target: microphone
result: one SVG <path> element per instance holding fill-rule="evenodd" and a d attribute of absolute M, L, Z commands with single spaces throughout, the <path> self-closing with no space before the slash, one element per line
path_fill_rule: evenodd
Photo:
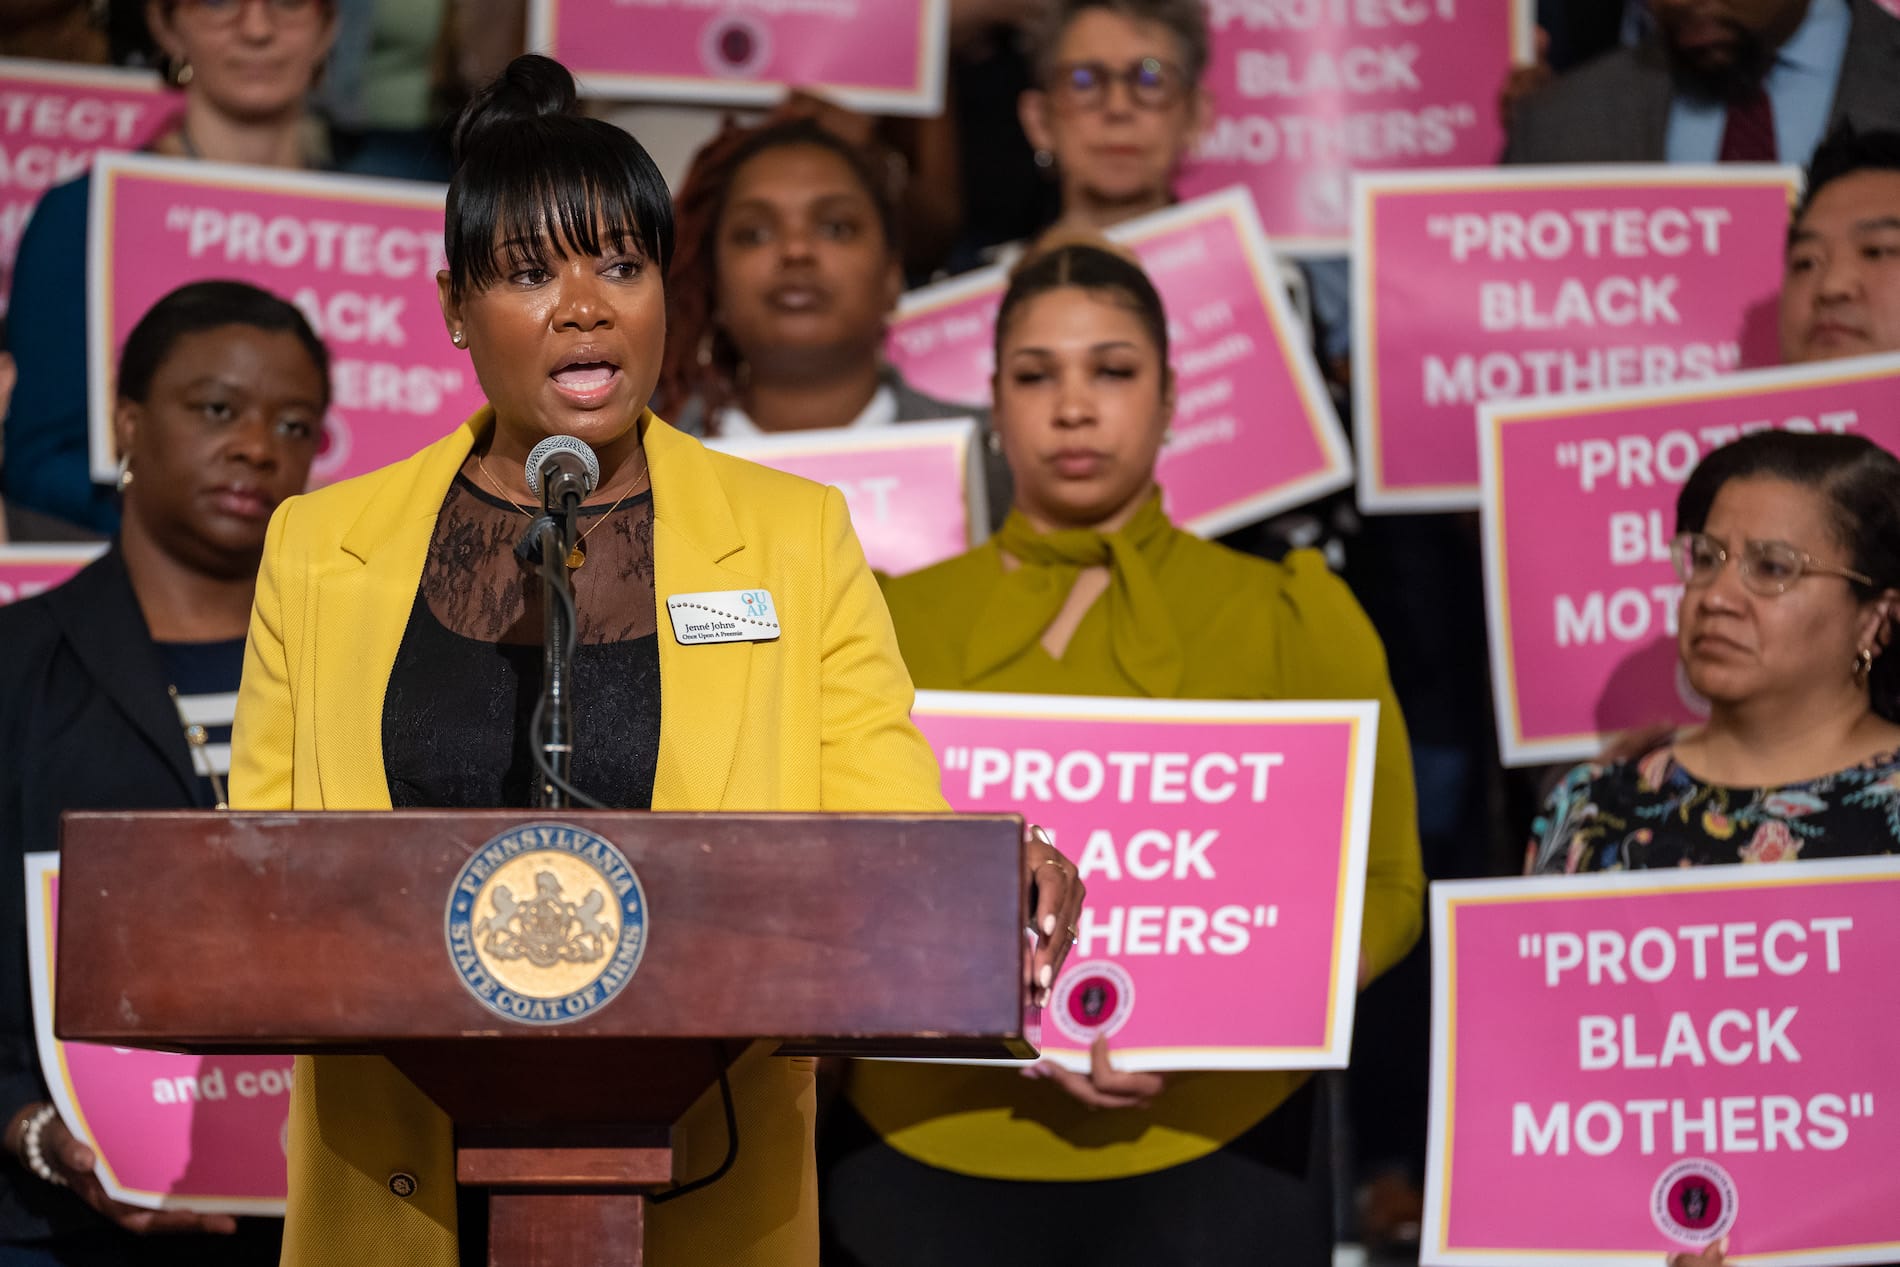
<path fill-rule="evenodd" d="M 598 485 L 600 474 L 598 460 L 590 446 L 574 436 L 556 435 L 545 438 L 532 448 L 525 466 L 526 481 L 530 492 L 541 496 L 544 509 L 553 514 L 579 505 Z"/>

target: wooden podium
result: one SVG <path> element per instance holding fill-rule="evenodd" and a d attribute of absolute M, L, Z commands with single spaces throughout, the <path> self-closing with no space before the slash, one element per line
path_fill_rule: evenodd
<path fill-rule="evenodd" d="M 1026 899 L 1018 818 L 1011 816 L 686 815 L 587 811 L 404 811 L 375 813 L 69 813 L 64 820 L 55 1028 L 67 1040 L 202 1053 L 382 1053 L 454 1120 L 458 1183 L 487 1190 L 491 1265 L 641 1264 L 646 1198 L 701 1176 L 673 1174 L 670 1128 L 753 1039 L 777 1040 L 781 1054 L 1021 1057 L 1033 1054 L 1023 1032 Z M 599 871 L 593 837 L 609 844 L 638 877 L 631 890 L 612 861 Z M 563 999 L 529 1004 L 541 959 Z M 641 939 L 630 975 L 613 988 L 635 937 Z M 574 988 L 600 961 L 609 965 L 591 987 Z M 514 1019 L 532 1005 L 544 1020 Z"/>

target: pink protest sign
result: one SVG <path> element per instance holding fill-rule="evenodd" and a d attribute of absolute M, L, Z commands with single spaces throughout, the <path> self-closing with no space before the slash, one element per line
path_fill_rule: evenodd
<path fill-rule="evenodd" d="M 1883 1006 L 1900 966 L 1900 861 L 1888 858 L 1433 884 L 1434 1007 L 1430 1143 L 1421 1262 L 1456 1267 L 1573 1267 L 1580 1263 L 1659 1265 L 1667 1252 L 1692 1252 L 1727 1235 L 1729 1259 L 1769 1265 L 1887 1263 L 1900 1256 L 1900 1205 L 1892 1201 L 1900 1140 L 1888 1119 L 1900 1109 L 1900 1032 Z"/>
<path fill-rule="evenodd" d="M 59 855 L 27 854 L 28 944 L 37 1049 L 42 1072 L 64 1124 L 96 1151 L 98 1175 L 109 1197 L 144 1208 L 183 1208 L 209 1213 L 283 1215 L 287 1188 L 285 1144 L 293 1059 L 289 1056 L 193 1056 L 60 1041 L 54 1035 L 53 1003 L 56 962 Z"/>
<path fill-rule="evenodd" d="M 1251 197 L 1235 188 L 1126 223 L 1108 234 L 1136 251 L 1167 307 L 1177 398 L 1171 437 L 1162 452 L 1157 472 L 1170 516 L 1187 530 L 1210 537 L 1314 499 L 1352 482 L 1345 436 L 1291 311 Z M 915 387 L 944 399 L 989 402 L 994 319 L 1008 281 L 1004 270 L 992 269 L 906 294 L 890 332 L 885 354 Z"/>
<path fill-rule="evenodd" d="M 865 113 L 935 116 L 942 111 L 948 13 L 947 0 L 806 0 L 793 4 L 765 0 L 530 0 L 530 47 L 554 57 L 574 72 L 586 96 L 760 106 L 775 104 L 791 89 L 803 89 Z"/>
<path fill-rule="evenodd" d="M 949 804 L 961 812 L 1017 812 L 1048 829 L 1088 886 L 1077 938 L 1042 1017 L 1042 1054 L 1085 1071 L 1093 1039 L 1106 1034 L 1119 1067 L 1142 1070 L 1343 1067 L 1347 1060 L 1354 1006 L 1377 715 L 1377 702 L 1187 702 L 920 691 L 913 714 L 938 756 Z"/>
<path fill-rule="evenodd" d="M 1775 312 L 1790 199 L 1800 176 L 1792 167 L 1654 167 L 1525 169 L 1362 176 L 1355 182 L 1354 370 L 1360 507 L 1372 513 L 1474 509 L 1478 503 L 1479 463 L 1471 437 L 1478 404 L 1529 397 L 1705 380 L 1740 367 L 1776 362 Z"/>
<path fill-rule="evenodd" d="M 0 606 L 31 597 L 57 586 L 98 557 L 106 547 L 101 544 L 56 544 L 0 545 Z"/>
<path fill-rule="evenodd" d="M 444 188 L 432 184 L 319 175 L 137 155 L 104 155 L 98 163 L 92 189 L 88 336 L 90 448 L 94 478 L 110 480 L 118 462 L 111 436 L 112 372 L 127 334 L 153 303 L 180 285 L 199 280 L 232 279 L 250 282 L 295 302 L 330 348 L 333 399 L 311 485 L 330 483 L 406 458 L 462 423 L 484 400 L 466 354 L 451 346 L 438 308 L 435 275 L 444 266 Z"/>
<path fill-rule="evenodd" d="M 1739 373 L 1711 383 L 1485 406 L 1481 411 L 1482 520 L 1493 679 L 1502 759 L 1511 765 L 1590 758 L 1616 733 L 1665 721 L 1685 723 L 1706 717 L 1706 707 L 1677 669 L 1676 618 L 1681 589 L 1669 559 L 1678 491 L 1701 456 L 1744 433 L 1769 427 L 1859 434 L 1900 453 L 1900 422 L 1891 405 L 1900 384 L 1900 357 L 1889 356 Z"/>
<path fill-rule="evenodd" d="M 1496 162 L 1505 142 L 1496 102 L 1513 64 L 1532 62 L 1533 4 L 1519 0 L 1206 0 L 1212 54 L 1205 82 L 1214 99 L 1214 113 L 1178 183 L 1182 194 L 1193 195 L 1241 182 L 1253 190 L 1269 233 L 1283 252 L 1344 254 L 1349 246 L 1351 176 L 1358 171 L 1481 166 Z"/>
<path fill-rule="evenodd" d="M 974 419 L 905 424 L 868 431 L 828 430 L 740 440 L 714 440 L 709 446 L 791 474 L 838 487 L 845 496 L 855 530 L 873 569 L 893 574 L 907 573 L 966 551 L 987 535 L 988 511 Z"/>
<path fill-rule="evenodd" d="M 181 106 L 178 94 L 167 90 L 157 73 L 111 69 L 0 57 L 0 315 L 4 315 L 11 287 L 11 266 L 36 201 L 47 189 L 80 176 L 101 150 L 134 150 L 144 147 L 164 130 Z"/>

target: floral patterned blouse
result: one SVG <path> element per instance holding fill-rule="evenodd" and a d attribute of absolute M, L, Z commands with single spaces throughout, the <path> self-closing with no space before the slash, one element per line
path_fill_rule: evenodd
<path fill-rule="evenodd" d="M 1632 763 L 1581 765 L 1570 771 L 1549 797 L 1534 824 L 1527 864 L 1533 873 L 1559 873 L 1743 863 L 1773 863 L 1808 858 L 1900 853 L 1900 750 L 1874 757 L 1862 764 L 1811 781 L 1772 788 L 1735 788 L 1700 782 L 1675 762 L 1672 745 L 1663 745 Z"/>

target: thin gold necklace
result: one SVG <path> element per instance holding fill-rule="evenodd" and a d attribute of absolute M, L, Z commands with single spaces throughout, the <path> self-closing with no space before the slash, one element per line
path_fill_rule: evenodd
<path fill-rule="evenodd" d="M 597 520 L 582 533 L 563 561 L 569 570 L 578 570 L 585 562 L 584 541 L 620 507 L 646 480 L 648 473 L 643 447 L 641 453 L 643 466 L 641 473 L 624 493 Z M 493 490 L 504 502 L 532 520 L 536 517 L 506 494 L 486 469 L 482 455 L 477 454 L 477 468 Z"/>

